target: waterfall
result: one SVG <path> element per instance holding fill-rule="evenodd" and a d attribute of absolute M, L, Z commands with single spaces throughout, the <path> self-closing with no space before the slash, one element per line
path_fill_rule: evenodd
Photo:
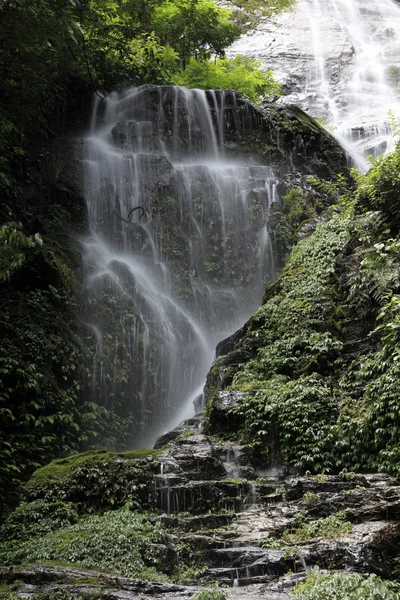
<path fill-rule="evenodd" d="M 291 102 L 299 105 L 313 116 L 321 118 L 346 149 L 356 158 L 357 165 L 364 170 L 369 166 L 367 157 L 389 152 L 394 148 L 393 133 L 398 127 L 396 123 L 400 116 L 400 6 L 392 0 L 298 0 L 292 12 L 281 15 L 272 23 L 262 22 L 255 31 L 244 36 L 231 47 L 230 54 L 241 53 L 261 59 L 265 68 L 275 69 L 278 78 L 284 85 L 285 102 Z"/>
<path fill-rule="evenodd" d="M 267 227 L 270 205 L 275 200 L 276 178 L 269 167 L 229 157 L 229 147 L 224 138 L 226 127 L 235 127 L 235 95 L 174 87 L 143 86 L 112 95 L 104 101 L 96 100 L 89 133 L 85 142 L 84 177 L 91 235 L 84 240 L 85 288 L 89 329 L 95 336 L 95 351 L 88 368 L 91 374 L 89 381 L 93 401 L 133 419 L 131 447 L 148 445 L 155 437 L 193 412 L 193 400 L 200 394 L 218 342 L 238 329 L 259 305 L 266 283 L 275 277 L 273 254 Z"/>

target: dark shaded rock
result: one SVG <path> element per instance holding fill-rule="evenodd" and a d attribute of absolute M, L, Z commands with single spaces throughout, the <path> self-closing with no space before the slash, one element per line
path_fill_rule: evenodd
<path fill-rule="evenodd" d="M 221 444 L 215 445 L 214 450 L 219 459 L 222 461 L 228 477 L 232 479 L 243 479 L 252 480 L 256 478 L 256 472 L 247 454 L 242 446 L 233 442 L 228 441 Z"/>
<path fill-rule="evenodd" d="M 214 454 L 214 449 L 208 437 L 203 434 L 195 434 L 183 439 L 177 440 L 170 451 L 170 456 L 178 463 L 179 467 L 185 474 L 186 478 L 191 479 L 214 479 L 225 475 L 225 470 L 221 462 Z"/>
<path fill-rule="evenodd" d="M 90 570 L 85 570 L 68 567 L 31 565 L 11 568 L 0 567 L 0 581 L 5 584 L 14 584 L 25 592 L 21 582 L 29 585 L 28 598 L 35 593 L 47 591 L 66 591 L 76 593 L 86 598 L 100 592 L 102 598 L 113 600 L 136 600 L 141 596 L 158 597 L 191 597 L 194 592 L 193 588 L 171 584 L 154 583 L 146 581 L 129 579 L 124 577 L 102 573 Z M 82 583 L 85 579 L 93 583 Z"/>
<path fill-rule="evenodd" d="M 156 130 L 156 123 L 149 121 L 125 121 L 119 123 L 112 128 L 111 134 L 115 144 L 122 148 L 128 145 L 138 151 L 158 151 L 158 138 L 159 134 Z"/>
<path fill-rule="evenodd" d="M 186 481 L 180 484 L 162 487 L 157 489 L 159 499 L 158 503 L 160 509 L 176 513 L 189 512 L 195 515 L 210 512 L 217 512 L 221 510 L 236 512 L 241 509 L 242 504 L 247 496 L 248 488 L 247 483 L 237 483 L 220 479 L 222 480 Z"/>
<path fill-rule="evenodd" d="M 302 224 L 296 232 L 294 238 L 294 242 L 297 243 L 312 234 L 320 223 L 327 222 L 328 218 L 324 216 L 318 216 Z"/>
<path fill-rule="evenodd" d="M 57 169 L 55 187 L 59 189 L 73 194 L 78 197 L 84 197 L 84 181 L 81 161 L 84 157 L 84 138 L 66 138 L 57 150 Z"/>
<path fill-rule="evenodd" d="M 241 341 L 242 337 L 246 334 L 246 323 L 245 325 L 232 334 L 232 335 L 218 343 L 216 350 L 216 357 L 224 356 L 232 352 L 235 348 L 237 343 Z"/>
<path fill-rule="evenodd" d="M 290 500 L 296 500 L 300 499 L 303 495 L 304 494 L 304 490 L 302 482 L 299 480 L 291 480 L 285 484 L 285 494 L 287 499 Z"/>
<path fill-rule="evenodd" d="M 193 402 L 194 409 L 196 413 L 197 413 L 201 412 L 204 408 L 205 405 L 204 396 L 203 394 L 198 395 Z"/>
<path fill-rule="evenodd" d="M 154 445 L 154 449 L 160 449 L 166 446 L 171 442 L 175 440 L 179 436 L 185 434 L 185 427 L 179 426 L 172 430 L 158 437 Z"/>
<path fill-rule="evenodd" d="M 144 177 L 142 182 L 147 189 L 151 189 L 157 186 L 168 186 L 170 182 L 170 179 L 174 171 L 174 167 L 173 166 L 164 155 L 152 154 L 146 154 L 138 154 L 136 158 L 137 162 L 137 168 L 143 173 L 147 173 L 149 177 Z"/>
<path fill-rule="evenodd" d="M 205 528 L 213 530 L 214 529 L 226 526 L 231 524 L 234 517 L 233 515 L 225 514 L 220 514 L 216 513 L 214 514 L 202 515 L 184 518 L 179 520 L 178 524 L 179 528 L 185 531 L 194 531 Z"/>
<path fill-rule="evenodd" d="M 214 395 L 208 412 L 209 422 L 208 429 L 209 433 L 220 433 L 234 431 L 242 424 L 242 417 L 231 411 L 240 406 L 240 402 L 245 398 L 249 396 L 249 393 L 236 391 L 221 391 Z"/>
<path fill-rule="evenodd" d="M 72 193 L 76 196 L 80 197 L 84 197 L 84 186 L 81 163 L 77 158 L 64 164 L 58 173 L 56 182 L 58 189 Z"/>

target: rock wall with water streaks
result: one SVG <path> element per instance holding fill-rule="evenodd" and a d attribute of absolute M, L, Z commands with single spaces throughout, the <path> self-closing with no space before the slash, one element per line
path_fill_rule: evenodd
<path fill-rule="evenodd" d="M 260 111 L 230 92 L 206 92 L 169 87 L 146 86 L 112 95 L 105 101 L 96 100 L 90 131 L 84 140 L 75 143 L 75 158 L 60 165 L 58 184 L 85 196 L 89 217 L 89 234 L 81 239 L 85 265 L 82 325 L 86 342 L 86 373 L 85 398 L 112 410 L 131 423 L 129 446 L 143 446 L 193 411 L 193 402 L 200 394 L 217 343 L 240 327 L 259 305 L 265 286 L 274 279 L 281 265 L 274 248 L 274 232 L 267 227 L 271 208 L 279 197 L 294 185 L 310 190 L 307 179 L 310 174 L 329 179 L 346 170 L 346 158 L 342 150 L 329 135 L 301 110 L 271 105 Z M 81 176 L 77 175 L 77 155 L 79 159 Z"/>
<path fill-rule="evenodd" d="M 324 120 L 327 125 L 356 158 L 358 166 L 363 169 L 368 167 L 364 157 L 370 155 L 376 156 L 393 148 L 393 134 L 394 128 L 390 112 L 398 119 L 400 115 L 400 7 L 392 0 L 298 0 L 293 9 L 272 19 L 261 19 L 256 29 L 241 37 L 228 51 L 229 55 L 242 54 L 260 59 L 265 69 L 273 69 L 275 76 L 283 85 L 284 101 L 296 104 L 313 116 Z"/>

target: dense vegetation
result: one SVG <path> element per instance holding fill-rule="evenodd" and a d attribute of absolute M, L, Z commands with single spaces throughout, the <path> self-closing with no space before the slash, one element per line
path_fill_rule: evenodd
<path fill-rule="evenodd" d="M 400 596 L 399 587 L 398 583 L 385 582 L 375 575 L 364 577 L 360 575 L 354 575 L 338 573 L 331 576 L 318 573 L 319 572 L 311 572 L 308 576 L 305 582 L 297 585 L 292 594 L 293 600 L 342 600 L 345 598 L 349 600 L 399 600 Z"/>
<path fill-rule="evenodd" d="M 397 175 L 400 171 L 400 148 L 392 156 L 377 162 L 366 176 L 357 175 L 357 189 L 352 193 L 340 186 L 322 186 L 323 194 L 336 195 L 337 203 L 312 235 L 297 244 L 278 282 L 267 289 L 263 305 L 245 327 L 245 334 L 235 348 L 248 353 L 249 360 L 229 365 L 229 355 L 218 360 L 209 379 L 211 389 L 216 375 L 222 372 L 227 388 L 243 394 L 228 410 L 228 416 L 218 413 L 218 394 L 209 407 L 210 430 L 215 430 L 227 417 L 229 435 L 236 434 L 258 460 L 271 461 L 279 457 L 302 470 L 336 472 L 344 468 L 351 470 L 385 470 L 399 477 L 399 401 L 398 386 L 400 233 L 399 229 Z"/>

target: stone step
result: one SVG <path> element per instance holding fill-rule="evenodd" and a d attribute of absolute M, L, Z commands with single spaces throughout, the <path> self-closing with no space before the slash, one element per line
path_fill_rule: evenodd
<path fill-rule="evenodd" d="M 216 546 L 210 547 L 205 555 L 205 561 L 209 566 L 208 573 L 222 582 L 230 581 L 231 586 L 238 579 L 240 585 L 248 585 L 251 578 L 254 583 L 254 578 L 263 578 L 269 580 L 280 577 L 290 570 L 298 573 L 310 568 L 330 569 L 334 563 L 336 569 L 354 572 L 372 572 L 382 576 L 388 576 L 389 563 L 382 553 L 381 544 L 396 544 L 400 538 L 400 527 L 396 527 L 386 521 L 380 522 L 368 522 L 353 526 L 353 530 L 336 538 L 316 538 L 307 543 L 287 544 L 276 550 L 249 545 L 233 546 L 223 548 Z"/>
<path fill-rule="evenodd" d="M 205 557 L 206 561 L 212 550 L 224 550 L 232 547 L 233 541 L 223 539 L 210 532 L 210 535 L 204 534 L 193 534 L 181 536 L 180 539 L 186 543 L 192 549 L 203 552 L 207 553 Z"/>
<path fill-rule="evenodd" d="M 285 558 L 284 553 L 280 550 L 264 550 L 263 554 L 257 559 L 247 565 L 237 566 L 213 567 L 208 570 L 209 574 L 219 579 L 229 580 L 232 583 L 229 585 L 234 585 L 235 580 L 240 581 L 246 580 L 257 577 L 258 578 L 262 577 L 271 580 L 279 577 L 291 570 L 295 570 L 295 560 L 290 558 Z"/>
<path fill-rule="evenodd" d="M 247 546 L 236 546 L 214 549 L 210 549 L 205 558 L 206 562 L 217 567 L 241 568 L 250 566 L 259 561 L 268 557 L 268 552 L 269 551 L 257 546 Z"/>
<path fill-rule="evenodd" d="M 223 480 L 208 480 L 204 481 L 189 481 L 183 484 L 168 486 L 167 485 L 156 488 L 157 503 L 157 507 L 168 514 L 173 513 L 189 512 L 193 514 L 203 514 L 209 511 L 213 511 L 217 512 L 221 509 L 228 511 L 236 512 L 240 510 L 244 500 L 247 496 L 247 485 Z"/>
<path fill-rule="evenodd" d="M 275 578 L 268 575 L 261 575 L 257 576 L 251 577 L 236 578 L 232 579 L 221 577 L 219 579 L 220 584 L 224 586 L 229 586 L 233 589 L 238 588 L 244 589 L 242 588 L 249 586 L 253 586 L 263 584 L 269 584 L 275 581 Z M 264 593 L 262 597 L 266 600 L 272 600 L 278 597 L 269 594 L 264 596 Z M 285 595 L 285 599 L 289 600 L 289 598 Z M 244 596 L 239 596 L 242 598 Z"/>
<path fill-rule="evenodd" d="M 201 529 L 217 529 L 231 524 L 235 519 L 235 513 L 229 514 L 213 514 L 193 516 L 184 518 L 176 519 L 174 521 L 178 527 L 184 531 L 193 531 Z"/>

